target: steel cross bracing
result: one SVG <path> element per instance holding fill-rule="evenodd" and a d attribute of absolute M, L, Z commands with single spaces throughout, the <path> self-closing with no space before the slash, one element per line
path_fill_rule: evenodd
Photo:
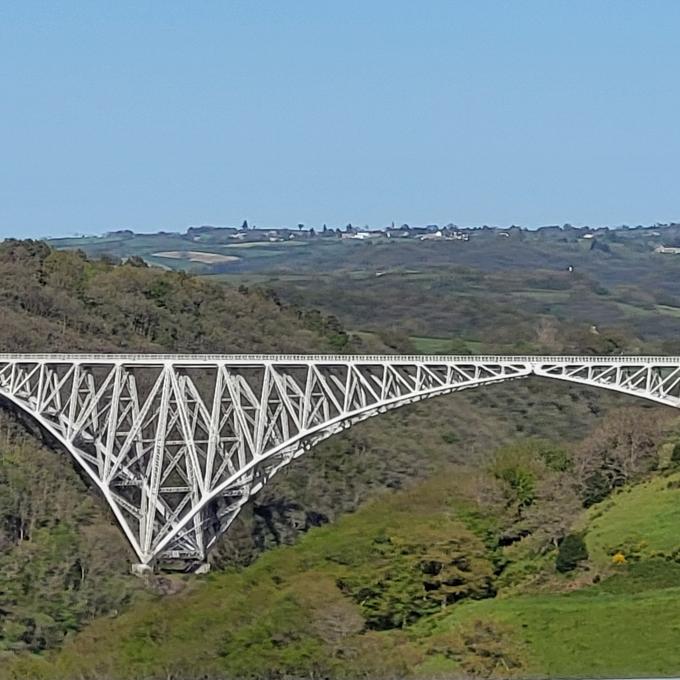
<path fill-rule="evenodd" d="M 614 390 L 680 407 L 680 357 L 423 356 L 117 355 L 42 355 L 0 355 L 0 396 L 29 413 L 65 447 L 105 497 L 141 563 L 148 564 L 157 559 L 204 560 L 212 544 L 227 529 L 242 507 L 278 470 L 322 440 L 366 418 L 415 401 L 477 386 L 535 375 Z"/>

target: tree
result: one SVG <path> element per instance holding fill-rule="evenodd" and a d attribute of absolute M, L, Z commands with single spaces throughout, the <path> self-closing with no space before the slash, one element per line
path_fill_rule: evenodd
<path fill-rule="evenodd" d="M 306 579 L 298 584 L 295 592 L 296 598 L 308 614 L 313 632 L 330 648 L 332 656 L 337 656 L 343 652 L 347 639 L 361 632 L 365 626 L 365 621 L 361 615 L 359 605 L 343 594 L 336 585 L 334 580 L 325 575 L 319 574 L 317 578 L 310 582 Z"/>
<path fill-rule="evenodd" d="M 0 415 L 0 611 L 0 657 L 6 649 L 40 651 L 61 644 L 65 636 L 96 615 L 117 610 L 127 602 L 133 589 L 140 587 L 126 576 L 128 556 L 119 532 L 105 518 L 100 525 L 94 525 L 97 509 L 77 475 L 58 455 L 39 446 L 15 424 Z"/>
<path fill-rule="evenodd" d="M 560 339 L 560 331 L 556 320 L 551 317 L 541 317 L 537 325 L 536 332 L 536 339 L 540 346 L 548 352 L 555 353 L 561 352 L 563 348 L 563 344 Z"/>
<path fill-rule="evenodd" d="M 488 597 L 493 594 L 493 566 L 480 539 L 456 521 L 443 521 L 434 526 L 420 524 L 401 528 L 389 534 L 381 533 L 374 538 L 370 557 L 364 564 L 356 565 L 351 576 L 340 580 L 341 589 L 349 593 L 360 606 L 368 627 L 380 630 L 405 627 L 422 617 L 464 599 Z"/>
<path fill-rule="evenodd" d="M 541 553 L 556 545 L 568 531 L 575 514 L 582 508 L 571 470 L 572 465 L 570 457 L 564 449 L 548 441 L 532 438 L 503 447 L 495 455 L 489 471 L 500 482 L 505 500 L 507 515 L 500 539 L 508 543 L 531 536 L 534 551 Z"/>
<path fill-rule="evenodd" d="M 542 463 L 536 457 L 533 451 L 522 442 L 501 448 L 496 454 L 490 468 L 490 472 L 495 478 L 503 483 L 508 506 L 515 508 L 515 512 L 519 515 L 523 509 L 531 505 L 534 500 L 537 480 L 541 473 Z"/>
<path fill-rule="evenodd" d="M 531 532 L 534 548 L 540 555 L 559 545 L 562 540 L 567 534 L 573 523 L 573 519 L 583 508 L 580 500 L 572 474 L 547 471 L 546 475 L 537 482 L 535 492 L 534 502 L 524 513 L 522 526 L 526 532 Z"/>
<path fill-rule="evenodd" d="M 62 252 L 54 251 L 45 259 L 43 267 L 48 278 L 48 282 L 58 288 L 64 289 L 70 293 L 77 296 L 81 296 L 83 292 L 87 276 L 87 271 L 88 265 L 86 257 L 82 251 L 70 251 Z"/>
<path fill-rule="evenodd" d="M 385 345 L 391 349 L 402 354 L 415 354 L 415 346 L 409 336 L 401 330 L 394 328 L 389 329 L 384 329 L 378 332 L 378 336 L 383 343 Z"/>
<path fill-rule="evenodd" d="M 584 505 L 588 506 L 601 500 L 614 489 L 641 478 L 657 467 L 659 459 L 658 450 L 663 434 L 663 422 L 658 413 L 648 408 L 633 407 L 618 410 L 609 414 L 601 423 L 577 448 L 574 454 L 574 468 Z"/>

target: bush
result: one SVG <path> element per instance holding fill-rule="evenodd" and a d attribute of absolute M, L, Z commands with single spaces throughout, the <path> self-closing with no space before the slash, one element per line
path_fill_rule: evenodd
<path fill-rule="evenodd" d="M 671 457 L 671 464 L 675 467 L 680 466 L 680 441 L 673 446 Z"/>
<path fill-rule="evenodd" d="M 458 435 L 454 432 L 447 432 L 442 435 L 442 440 L 447 444 L 451 445 L 457 443 L 459 439 Z"/>
<path fill-rule="evenodd" d="M 576 569 L 579 563 L 588 559 L 588 551 L 584 539 L 582 535 L 573 533 L 567 535 L 559 545 L 555 568 L 561 573 L 565 573 Z"/>
<path fill-rule="evenodd" d="M 610 482 L 601 471 L 597 470 L 586 478 L 582 486 L 582 490 L 581 494 L 583 505 L 586 509 L 605 500 L 611 491 Z"/>
<path fill-rule="evenodd" d="M 510 627 L 498 622 L 487 620 L 476 620 L 435 636 L 426 652 L 430 655 L 438 654 L 454 661 L 472 678 L 503 678 L 515 676 L 526 667 L 525 647 L 519 642 Z"/>

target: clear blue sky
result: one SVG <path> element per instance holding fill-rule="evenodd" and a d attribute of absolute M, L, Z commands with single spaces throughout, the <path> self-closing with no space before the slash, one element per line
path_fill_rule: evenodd
<path fill-rule="evenodd" d="M 633 224 L 680 220 L 680 1 L 564 1 L 345 0 L 134 2 L 4 0 L 0 5 L 0 235 L 35 236 L 98 232 L 117 228 L 181 230 L 192 224 L 239 224 L 244 218 L 257 225 L 426 223 L 491 224 Z"/>

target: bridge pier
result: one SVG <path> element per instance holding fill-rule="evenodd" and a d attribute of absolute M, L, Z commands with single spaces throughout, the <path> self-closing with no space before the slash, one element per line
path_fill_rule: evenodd
<path fill-rule="evenodd" d="M 153 565 L 144 563 L 133 563 L 131 566 L 131 573 L 135 576 L 142 578 L 154 575 L 155 570 Z M 208 574 L 211 570 L 211 566 L 209 562 L 202 562 L 192 564 L 180 571 L 197 575 L 203 575 Z M 170 571 L 177 571 L 176 569 Z"/>
<path fill-rule="evenodd" d="M 136 576 L 142 578 L 153 575 L 154 571 L 153 566 L 145 563 L 133 563 L 131 566 L 131 573 Z"/>

